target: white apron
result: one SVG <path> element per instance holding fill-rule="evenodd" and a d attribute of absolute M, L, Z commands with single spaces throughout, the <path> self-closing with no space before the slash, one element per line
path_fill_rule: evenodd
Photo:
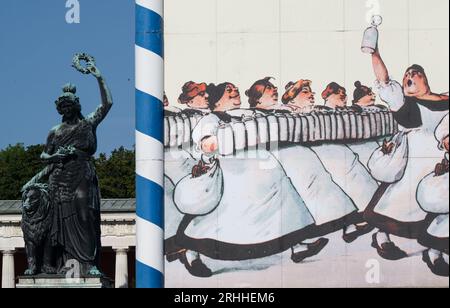
<path fill-rule="evenodd" d="M 332 179 L 331 175 L 327 172 L 317 156 L 310 148 L 294 145 L 281 149 L 275 153 L 292 183 L 302 198 L 318 226 L 338 220 L 358 210 L 352 201 Z"/>
<path fill-rule="evenodd" d="M 165 186 L 164 190 L 165 194 L 165 239 L 168 239 L 176 235 L 179 226 L 184 216 L 176 207 L 173 198 L 173 194 L 175 186 L 181 179 L 192 172 L 192 169 L 196 163 L 195 159 L 186 151 L 175 148 L 165 150 L 165 162 L 164 171 L 165 175 L 164 180 Z"/>
<path fill-rule="evenodd" d="M 449 236 L 449 214 L 444 214 L 446 215 L 440 215 L 433 220 L 433 221 L 427 230 L 428 233 L 432 236 L 438 238 L 448 238 Z"/>
<path fill-rule="evenodd" d="M 444 239 L 449 237 L 449 173 L 446 173 L 440 176 L 436 176 L 434 171 L 423 179 L 418 186 L 417 191 L 417 200 L 421 208 L 426 212 L 432 214 L 439 214 L 431 223 L 427 228 L 427 233 L 434 238 Z"/>
<path fill-rule="evenodd" d="M 328 172 L 331 174 L 333 181 L 341 187 L 343 191 L 347 194 L 357 207 L 360 212 L 363 212 L 369 204 L 371 200 L 378 188 L 378 184 L 359 160 L 357 155 L 348 147 L 346 145 L 334 144 L 326 144 L 318 146 L 313 146 L 312 149 L 320 159 Z"/>
<path fill-rule="evenodd" d="M 358 160 L 362 163 L 365 168 L 368 168 L 368 163 L 374 151 L 382 145 L 376 141 L 371 140 L 373 141 L 360 142 L 356 143 L 348 144 L 348 146 L 354 153 L 358 155 Z"/>
<path fill-rule="evenodd" d="M 277 160 L 268 151 L 249 151 L 245 159 L 236 158 L 232 156 L 219 159 L 223 173 L 224 189 L 222 198 L 217 208 L 211 214 L 194 218 L 185 230 L 185 235 L 192 239 L 208 239 L 228 244 L 243 245 L 251 245 L 273 241 L 314 224 L 314 220 L 305 205 L 303 201 L 294 188 Z M 177 185 L 176 189 L 184 189 Z"/>
<path fill-rule="evenodd" d="M 164 176 L 164 183 L 165 187 L 164 187 L 165 215 L 165 238 L 166 240 L 176 235 L 177 231 L 182 220 L 184 216 L 176 207 L 173 198 L 173 194 L 175 186 L 171 180 L 166 176 Z"/>
<path fill-rule="evenodd" d="M 375 213 L 392 218 L 401 222 L 419 222 L 425 219 L 427 213 L 420 208 L 416 198 L 416 191 L 419 183 L 434 167 L 438 162 L 442 161 L 443 157 L 442 151 L 439 150 L 434 136 L 434 132 L 436 127 L 448 111 L 440 112 L 432 111 L 420 105 L 419 106 L 422 115 L 423 127 L 411 130 L 408 135 L 409 145 L 409 152 L 408 165 L 404 177 L 398 182 L 390 186 L 378 203 L 374 210 Z"/>

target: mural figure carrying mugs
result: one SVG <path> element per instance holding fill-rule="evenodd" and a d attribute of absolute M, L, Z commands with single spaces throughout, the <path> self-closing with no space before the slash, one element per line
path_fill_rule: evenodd
<path fill-rule="evenodd" d="M 369 162 L 369 166 L 373 175 L 378 181 L 383 182 L 379 196 L 368 208 L 365 217 L 373 225 L 379 228 L 380 232 L 374 234 L 372 246 L 377 249 L 380 256 L 389 260 L 397 260 L 407 257 L 407 253 L 396 245 L 391 239 L 389 234 L 412 239 L 417 239 L 423 231 L 425 225 L 429 225 L 427 215 L 421 208 L 416 198 L 411 198 L 409 194 L 412 184 L 415 189 L 419 183 L 427 174 L 429 168 L 442 158 L 442 154 L 435 144 L 433 133 L 441 119 L 449 112 L 449 96 L 432 93 L 424 68 L 419 65 L 413 65 L 406 70 L 401 84 L 391 78 L 378 48 L 372 55 L 372 60 L 374 72 L 377 79 L 377 86 L 381 99 L 389 105 L 399 126 L 400 132 L 390 143 L 386 143 L 380 151 L 385 153 L 381 157 L 394 157 L 398 153 L 399 160 L 392 160 L 393 168 L 386 169 L 386 165 L 378 163 L 381 159 L 377 160 L 375 153 Z M 393 180 L 390 179 L 393 172 L 398 174 Z"/>

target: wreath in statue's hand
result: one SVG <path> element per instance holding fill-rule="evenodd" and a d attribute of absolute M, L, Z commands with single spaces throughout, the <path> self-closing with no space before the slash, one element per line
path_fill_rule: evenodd
<path fill-rule="evenodd" d="M 91 72 L 87 67 L 89 66 L 95 66 L 95 58 L 85 53 L 78 53 L 74 55 L 72 67 L 73 67 L 77 70 L 83 74 L 90 74 Z M 80 61 L 84 61 L 86 65 L 86 67 L 83 67 Z"/>

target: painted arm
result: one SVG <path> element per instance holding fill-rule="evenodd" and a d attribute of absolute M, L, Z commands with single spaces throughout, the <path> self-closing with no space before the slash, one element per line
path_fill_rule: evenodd
<path fill-rule="evenodd" d="M 388 70 L 382 58 L 378 49 L 373 53 L 372 58 L 372 62 L 374 71 L 376 78 L 380 83 L 385 85 L 389 83 L 390 79 Z"/>
<path fill-rule="evenodd" d="M 378 47 L 372 56 L 372 60 L 373 68 L 377 81 L 377 87 L 379 91 L 379 95 L 382 101 L 388 104 L 391 111 L 396 112 L 400 110 L 404 106 L 405 100 L 403 89 L 402 85 L 399 83 L 390 79 L 388 70 L 381 56 Z"/>

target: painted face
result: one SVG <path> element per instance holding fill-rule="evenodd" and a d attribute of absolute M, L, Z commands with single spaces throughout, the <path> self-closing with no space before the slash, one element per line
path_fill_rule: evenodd
<path fill-rule="evenodd" d="M 232 84 L 228 84 L 226 87 L 224 94 L 217 104 L 216 105 L 216 111 L 227 111 L 231 110 L 238 109 L 241 107 L 241 98 L 239 90 L 236 86 Z"/>
<path fill-rule="evenodd" d="M 209 96 L 207 92 L 205 91 L 201 91 L 203 92 L 199 92 L 199 94 L 188 102 L 187 104 L 190 108 L 195 109 L 209 109 L 208 103 L 209 99 Z"/>
<path fill-rule="evenodd" d="M 218 140 L 216 136 L 205 137 L 201 142 L 201 151 L 207 154 L 211 154 L 217 152 L 218 148 Z"/>
<path fill-rule="evenodd" d="M 331 94 L 327 99 L 327 106 L 334 108 L 339 107 L 346 107 L 348 98 L 345 89 L 340 89 L 337 94 Z"/>
<path fill-rule="evenodd" d="M 360 99 L 357 103 L 357 105 L 364 107 L 367 107 L 375 105 L 376 99 L 376 94 L 372 91 L 365 96 Z"/>
<path fill-rule="evenodd" d="M 278 104 L 279 93 L 278 92 L 278 88 L 271 83 L 269 83 L 264 89 L 263 95 L 262 96 L 259 100 L 258 108 L 268 108 Z"/>
<path fill-rule="evenodd" d="M 164 102 L 164 107 L 168 107 L 169 105 L 169 101 L 166 95 L 164 95 L 163 104 Z"/>
<path fill-rule="evenodd" d="M 405 96 L 412 97 L 420 97 L 430 93 L 430 89 L 426 77 L 423 73 L 413 69 L 406 72 L 403 81 L 404 92 Z"/>
<path fill-rule="evenodd" d="M 293 99 L 291 103 L 296 106 L 302 108 L 313 106 L 315 103 L 315 95 L 316 93 L 312 91 L 311 87 L 308 86 L 304 86 L 306 87 L 303 87 L 299 94 Z"/>
<path fill-rule="evenodd" d="M 449 140 L 449 136 L 448 136 L 443 140 L 443 145 L 445 150 L 447 151 L 445 152 L 449 152 L 450 150 Z"/>

